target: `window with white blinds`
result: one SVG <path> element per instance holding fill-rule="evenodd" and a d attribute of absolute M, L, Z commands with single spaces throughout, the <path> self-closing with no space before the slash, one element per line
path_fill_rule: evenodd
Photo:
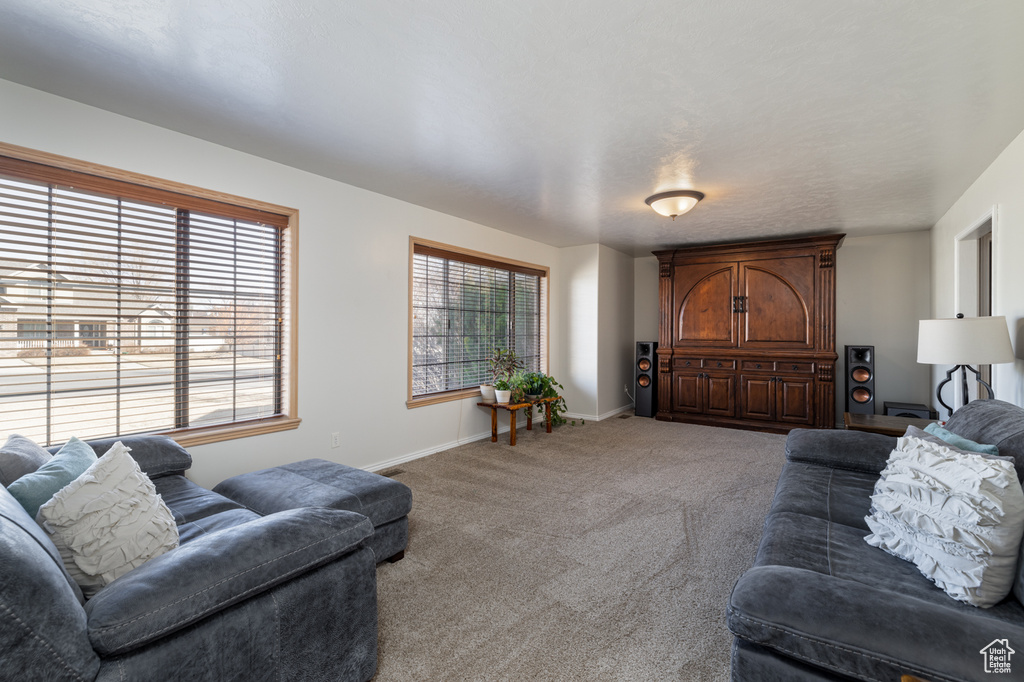
<path fill-rule="evenodd" d="M 295 418 L 289 394 L 289 271 L 289 216 L 0 156 L 0 318 L 0 437 L 16 432 L 45 444 L 62 443 L 72 436 L 84 439 L 161 431 L 189 444 L 276 430 L 272 423 Z"/>
<path fill-rule="evenodd" d="M 495 257 L 412 240 L 411 289 L 410 406 L 469 395 L 491 379 L 487 359 L 496 348 L 513 349 L 527 371 L 546 371 L 546 298 L 547 268 L 505 261 Z"/>

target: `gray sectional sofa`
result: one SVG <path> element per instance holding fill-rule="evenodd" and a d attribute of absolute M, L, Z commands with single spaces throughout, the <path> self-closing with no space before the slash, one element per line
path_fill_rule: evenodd
<path fill-rule="evenodd" d="M 0 488 L 0 678 L 27 680 L 368 680 L 377 668 L 376 558 L 373 549 L 374 523 L 357 511 L 301 505 L 262 516 L 236 501 L 196 485 L 182 475 L 191 465 L 191 455 L 167 437 L 121 437 L 171 510 L 179 530 L 180 546 L 121 576 L 87 601 L 64 569 L 59 553 L 43 531 L 6 489 Z M 386 553 L 398 551 L 397 539 L 412 500 L 406 486 L 378 476 L 388 491 L 398 491 L 405 500 L 387 505 L 388 530 L 383 536 Z M 116 439 L 88 443 L 101 456 Z M 279 476 L 266 483 L 280 485 Z"/>
<path fill-rule="evenodd" d="M 865 432 L 793 430 L 788 437 L 784 465 L 753 567 L 737 581 L 727 609 L 727 625 L 735 636 L 732 660 L 732 680 L 767 682 L 774 680 L 899 680 L 905 674 L 931 681 L 992 679 L 985 671 L 982 649 L 1001 639 L 1020 652 L 1011 662 L 1015 676 L 1000 675 L 1002 679 L 1024 679 L 1024 561 L 1019 562 L 1014 592 L 991 609 L 982 609 L 955 601 L 923 576 L 916 567 L 864 542 L 869 531 L 864 519 L 869 513 L 873 488 L 897 439 Z M 997 400 L 979 400 L 959 409 L 946 424 L 948 430 L 977 442 L 998 444 L 1000 455 L 1013 456 L 1019 479 L 1024 473 L 1024 409 Z"/>

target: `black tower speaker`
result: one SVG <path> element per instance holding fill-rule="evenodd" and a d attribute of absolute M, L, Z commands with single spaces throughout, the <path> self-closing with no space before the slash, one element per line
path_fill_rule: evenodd
<path fill-rule="evenodd" d="M 657 411 L 657 386 L 656 359 L 657 342 L 637 342 L 636 347 L 635 378 L 635 416 L 654 417 Z"/>
<path fill-rule="evenodd" d="M 845 411 L 854 414 L 875 414 L 875 379 L 874 346 L 848 346 L 844 347 L 846 352 L 846 392 Z"/>

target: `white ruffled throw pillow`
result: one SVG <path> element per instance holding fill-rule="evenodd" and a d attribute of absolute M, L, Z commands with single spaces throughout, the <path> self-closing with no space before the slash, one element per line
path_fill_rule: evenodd
<path fill-rule="evenodd" d="M 155 557 L 177 547 L 179 538 L 173 515 L 135 460 L 128 454 L 129 449 L 118 441 L 82 474 L 40 507 L 36 520 L 50 536 L 60 553 L 66 568 L 88 598 L 115 579 Z"/>
<path fill-rule="evenodd" d="M 875 487 L 870 515 L 865 518 L 872 533 L 864 538 L 867 543 L 915 564 L 924 575 L 955 599 L 985 608 L 993 606 L 1007 596 L 1013 585 L 1024 526 L 1024 493 L 1011 462 L 961 451 L 913 437 L 900 437 Z"/>

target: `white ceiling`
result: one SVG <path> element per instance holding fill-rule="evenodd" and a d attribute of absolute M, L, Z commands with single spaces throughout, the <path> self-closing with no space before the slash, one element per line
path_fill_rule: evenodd
<path fill-rule="evenodd" d="M 671 245 L 839 231 L 861 235 L 929 228 L 1024 127 L 1024 3 L 1020 0 L 514 0 L 4 0 L 0 8 L 0 77 L 557 246 L 599 242 L 637 256 Z M 657 215 L 643 203 L 648 194 L 675 188 L 701 189 L 708 198 L 675 222 Z"/>

